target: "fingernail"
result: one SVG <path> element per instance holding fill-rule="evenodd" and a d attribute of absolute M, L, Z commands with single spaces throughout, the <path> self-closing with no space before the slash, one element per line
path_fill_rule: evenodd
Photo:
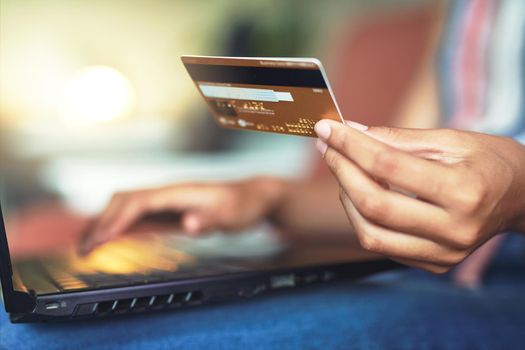
<path fill-rule="evenodd" d="M 320 138 L 326 140 L 330 137 L 331 131 L 331 130 L 330 126 L 328 122 L 324 120 L 320 120 L 322 121 L 317 122 L 315 126 L 314 125 L 314 130 L 318 136 Z"/>
<path fill-rule="evenodd" d="M 188 230 L 188 233 L 196 233 L 199 231 L 200 227 L 200 223 L 198 219 L 194 216 L 191 215 L 187 217 L 186 218 L 184 222 L 184 227 L 187 232 Z"/>
<path fill-rule="evenodd" d="M 346 119 L 346 124 L 351 127 L 357 130 L 362 131 L 366 131 L 368 130 L 368 126 L 355 122 L 347 120 Z"/>
<path fill-rule="evenodd" d="M 327 144 L 320 139 L 317 139 L 316 142 L 316 147 L 320 153 L 324 156 L 325 153 L 328 147 Z"/>

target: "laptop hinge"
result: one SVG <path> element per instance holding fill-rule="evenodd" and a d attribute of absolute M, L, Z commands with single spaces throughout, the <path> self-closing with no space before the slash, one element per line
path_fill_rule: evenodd
<path fill-rule="evenodd" d="M 27 293 L 13 290 L 8 295 L 4 295 L 5 303 L 5 308 L 7 312 L 12 313 L 26 313 L 31 312 L 35 309 L 36 305 L 36 299 L 34 295 Z"/>
<path fill-rule="evenodd" d="M 29 293 L 15 290 L 13 287 L 13 272 L 5 228 L 1 205 L 0 208 L 0 282 L 2 289 L 2 293 L 4 301 L 4 305 L 7 312 L 12 313 L 19 313 L 32 312 L 36 306 L 36 299 L 33 292 Z"/>

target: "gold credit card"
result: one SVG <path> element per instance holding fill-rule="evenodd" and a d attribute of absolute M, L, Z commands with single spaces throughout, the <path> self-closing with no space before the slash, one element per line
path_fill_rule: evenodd
<path fill-rule="evenodd" d="M 181 56 L 182 61 L 200 93 L 205 100 L 218 125 L 228 128 L 249 130 L 315 137 L 314 128 L 315 123 L 323 118 L 344 122 L 320 61 L 312 58 L 297 59 L 279 58 L 253 58 L 194 56 Z"/>

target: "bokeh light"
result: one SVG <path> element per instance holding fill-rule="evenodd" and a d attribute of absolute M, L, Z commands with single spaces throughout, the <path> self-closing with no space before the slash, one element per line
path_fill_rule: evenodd
<path fill-rule="evenodd" d="M 129 113 L 132 108 L 134 101 L 134 93 L 131 84 L 127 78 L 117 70 L 113 68 L 105 66 L 93 66 L 82 69 L 73 75 L 73 76 L 66 85 L 58 102 L 58 111 L 61 117 L 74 124 L 86 124 L 111 121 L 122 117 Z"/>

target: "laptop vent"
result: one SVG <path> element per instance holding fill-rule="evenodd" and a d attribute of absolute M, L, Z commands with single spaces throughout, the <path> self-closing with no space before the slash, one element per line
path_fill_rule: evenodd
<path fill-rule="evenodd" d="M 151 296 L 135 298 L 130 298 L 104 301 L 93 304 L 92 313 L 84 313 L 80 314 L 77 310 L 86 309 L 84 305 L 80 305 L 77 309 L 76 316 L 87 316 L 91 314 L 100 315 L 119 314 L 143 311 L 150 310 L 154 310 L 172 308 L 198 304 L 202 302 L 204 298 L 204 295 L 202 291 L 190 291 L 188 292 L 184 292 Z"/>

